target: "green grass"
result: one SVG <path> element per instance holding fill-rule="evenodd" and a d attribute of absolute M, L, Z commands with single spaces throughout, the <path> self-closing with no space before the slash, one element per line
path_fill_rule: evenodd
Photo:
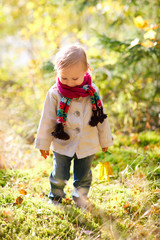
<path fill-rule="evenodd" d="M 67 194 L 65 199 L 61 205 L 48 205 L 49 182 L 48 178 L 52 168 L 52 156 L 46 160 L 39 160 L 36 167 L 28 169 L 2 169 L 0 172 L 0 239 L 11 240 L 23 239 L 27 240 L 54 239 L 85 239 L 101 239 L 108 240 L 129 239 L 133 240 L 136 239 L 159 240 L 159 229 L 160 201 L 159 176 L 160 172 L 159 168 L 160 154 L 159 148 L 160 140 L 160 135 L 155 132 L 144 132 L 139 134 L 125 135 L 120 133 L 114 136 L 115 140 L 114 146 L 109 149 L 109 153 L 98 152 L 92 166 L 93 178 L 92 186 L 89 195 L 92 206 L 88 211 L 76 209 L 71 199 L 72 189 L 72 176 L 65 188 Z M 98 162 L 110 161 L 113 171 L 113 175 L 110 179 L 109 184 L 106 177 L 102 180 L 98 180 Z M 20 204 L 16 204 L 18 196 L 23 200 Z M 26 190 L 25 195 L 19 190 Z"/>

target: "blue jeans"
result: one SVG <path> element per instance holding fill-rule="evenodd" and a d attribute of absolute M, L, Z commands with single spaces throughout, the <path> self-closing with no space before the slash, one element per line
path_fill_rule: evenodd
<path fill-rule="evenodd" d="M 66 195 L 63 190 L 66 184 L 70 177 L 70 172 L 71 160 L 74 159 L 73 173 L 74 179 L 73 184 L 74 188 L 73 190 L 72 197 L 80 197 L 78 196 L 83 195 L 87 196 L 91 185 L 92 177 L 91 167 L 93 159 L 94 159 L 94 154 L 80 159 L 77 158 L 76 154 L 72 157 L 70 157 L 54 152 L 53 163 L 53 170 L 50 175 L 49 178 L 51 189 L 49 194 L 48 197 L 52 199 L 55 198 L 59 197 L 63 198 Z"/>

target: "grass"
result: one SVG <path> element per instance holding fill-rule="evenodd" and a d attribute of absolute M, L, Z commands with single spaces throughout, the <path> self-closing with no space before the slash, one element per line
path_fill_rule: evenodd
<path fill-rule="evenodd" d="M 0 174 L 0 239 L 11 240 L 23 239 L 27 240 L 54 239 L 81 240 L 90 239 L 118 240 L 122 239 L 133 240 L 137 239 L 158 240 L 160 237 L 160 218 L 160 199 L 159 179 L 160 173 L 159 163 L 160 157 L 160 135 L 156 132 L 143 132 L 139 134 L 125 135 L 119 132 L 115 136 L 114 146 L 108 149 L 110 153 L 97 153 L 92 167 L 93 177 L 92 186 L 90 192 L 90 200 L 92 207 L 87 211 L 82 210 L 75 208 L 73 201 L 71 200 L 72 188 L 72 176 L 65 188 L 67 195 L 62 204 L 57 206 L 48 204 L 49 181 L 48 180 L 49 175 L 52 170 L 52 155 L 46 160 L 41 160 L 36 151 L 30 145 L 30 153 L 26 152 L 26 147 L 23 152 L 24 158 L 31 157 L 28 161 L 36 164 L 36 168 L 32 163 L 32 168 L 26 169 L 26 167 L 21 169 L 1 169 Z M 102 181 L 98 180 L 98 162 L 110 161 L 113 171 L 113 175 L 108 183 L 106 176 Z M 37 157 L 37 163 L 34 162 Z"/>

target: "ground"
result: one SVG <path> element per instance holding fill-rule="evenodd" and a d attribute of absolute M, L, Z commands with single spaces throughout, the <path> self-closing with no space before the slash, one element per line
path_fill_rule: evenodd
<path fill-rule="evenodd" d="M 97 153 L 92 166 L 93 180 L 89 196 L 91 207 L 87 210 L 75 208 L 74 204 L 71 198 L 72 190 L 72 169 L 71 172 L 71 178 L 65 188 L 66 196 L 61 205 L 48 205 L 49 180 L 48 179 L 49 175 L 52 170 L 52 155 L 44 161 L 32 145 L 27 150 L 22 149 L 21 155 L 24 156 L 25 163 L 19 165 L 20 168 L 16 165 L 20 156 L 10 162 L 12 169 L 8 169 L 3 161 L 0 172 L 0 239 L 10 240 L 13 239 L 37 240 L 42 239 L 65 239 L 69 240 L 97 239 L 112 240 L 125 239 L 134 240 L 139 239 L 156 240 L 160 239 L 159 223 L 160 209 L 160 187 L 159 177 L 160 173 L 159 163 L 160 157 L 160 137 L 159 133 L 150 131 L 137 134 L 124 134 L 121 132 L 117 132 L 114 137 L 114 146 L 109 148 L 109 152 L 105 154 L 101 152 Z M 108 178 L 104 174 L 104 178 L 99 181 L 99 162 L 103 163 L 107 161 L 110 162 L 113 171 L 113 175 Z"/>

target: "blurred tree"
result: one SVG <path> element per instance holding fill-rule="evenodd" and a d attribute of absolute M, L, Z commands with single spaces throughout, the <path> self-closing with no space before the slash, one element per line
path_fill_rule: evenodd
<path fill-rule="evenodd" d="M 159 112 L 160 94 L 159 69 L 160 51 L 159 26 L 158 1 L 137 1 L 99 1 L 96 7 L 97 7 L 98 12 L 101 12 L 103 21 L 98 24 L 108 23 L 107 27 L 102 32 L 101 28 L 96 27 L 96 32 L 94 29 L 94 32 L 98 40 L 97 47 L 99 44 L 101 49 L 93 59 L 96 70 L 96 75 L 97 83 L 103 93 L 107 106 L 113 117 L 113 121 L 115 122 L 116 128 L 123 128 L 124 131 L 151 129 L 159 128 Z M 102 80 L 100 83 L 98 79 Z"/>
<path fill-rule="evenodd" d="M 110 83 L 110 88 L 113 96 L 117 101 L 114 103 L 118 106 L 115 109 L 115 115 L 117 111 L 117 117 L 119 119 L 118 114 L 120 114 L 122 118 L 120 122 L 129 128 L 133 127 L 141 130 L 145 128 L 145 124 L 149 128 L 154 127 L 152 128 L 158 127 L 159 101 L 160 88 L 159 81 L 159 40 L 157 39 L 153 39 L 142 42 L 140 42 L 138 38 L 134 39 L 135 40 L 125 42 L 114 40 L 105 35 L 97 34 L 100 44 L 109 51 L 118 53 L 116 62 L 112 64 L 107 64 L 103 67 L 104 71 L 102 70 L 101 74 L 106 75 L 106 69 L 110 70 L 111 81 L 105 81 L 105 85 L 102 85 L 103 89 L 107 89 L 108 89 Z M 112 90 L 112 86 L 116 86 Z M 105 90 L 104 91 L 105 96 Z"/>

